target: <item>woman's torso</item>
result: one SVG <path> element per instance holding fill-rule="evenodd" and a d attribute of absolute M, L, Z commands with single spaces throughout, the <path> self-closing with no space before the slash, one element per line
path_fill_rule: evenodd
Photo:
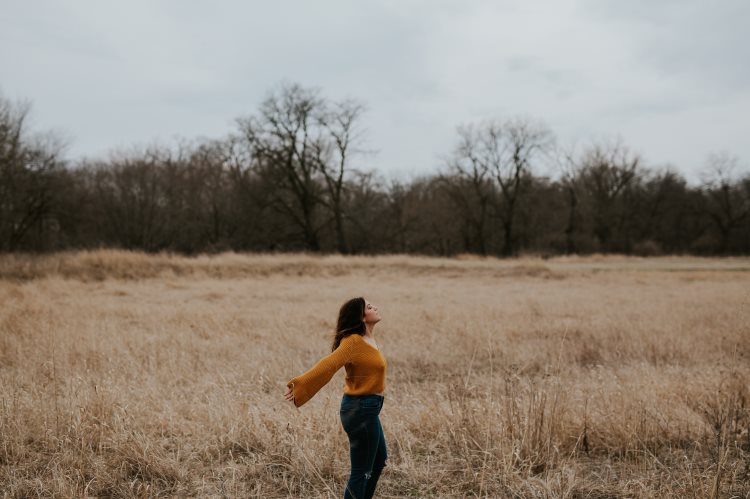
<path fill-rule="evenodd" d="M 383 363 L 385 363 L 385 358 L 380 350 L 377 344 L 373 338 L 368 338 L 362 335 L 358 335 L 360 339 L 361 339 L 378 352 L 378 356 L 382 359 Z M 371 394 L 385 396 L 385 390 L 381 390 L 383 391 L 371 392 Z"/>
<path fill-rule="evenodd" d="M 362 339 L 379 351 L 381 351 L 380 350 L 374 339 L 368 338 L 364 336 L 361 336 Z M 384 391 L 382 391 L 374 394 L 378 395 L 384 396 Z"/>

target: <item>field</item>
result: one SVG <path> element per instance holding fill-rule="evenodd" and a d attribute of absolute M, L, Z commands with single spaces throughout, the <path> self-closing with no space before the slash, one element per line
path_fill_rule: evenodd
<path fill-rule="evenodd" d="M 0 488 L 2 497 L 341 497 L 349 469 L 348 442 L 337 415 L 344 379 L 343 369 L 310 402 L 298 409 L 282 399 L 287 379 L 305 371 L 328 352 L 339 305 L 352 296 L 364 296 L 379 307 L 383 320 L 375 329 L 375 338 L 388 361 L 385 402 L 381 416 L 390 455 L 376 497 L 750 498 L 750 259 L 579 257 L 504 260 L 464 257 L 445 259 L 401 256 L 367 257 L 226 254 L 193 258 L 112 251 L 97 251 L 34 256 L 0 256 Z"/>

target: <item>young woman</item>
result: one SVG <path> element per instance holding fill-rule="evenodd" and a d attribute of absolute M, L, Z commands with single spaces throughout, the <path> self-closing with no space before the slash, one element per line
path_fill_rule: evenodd
<path fill-rule="evenodd" d="M 340 408 L 340 420 L 349 440 L 351 471 L 344 495 L 344 499 L 372 499 L 382 469 L 386 465 L 387 451 L 379 416 L 384 400 L 386 361 L 374 340 L 373 328 L 381 319 L 378 309 L 362 297 L 351 299 L 341 306 L 332 345 L 332 352 L 321 360 L 307 372 L 290 380 L 287 384 L 288 390 L 283 397 L 299 408 L 317 393 L 343 365 L 346 371 L 346 382 Z"/>

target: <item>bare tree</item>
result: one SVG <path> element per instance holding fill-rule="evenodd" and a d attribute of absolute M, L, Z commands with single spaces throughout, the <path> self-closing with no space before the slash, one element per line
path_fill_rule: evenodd
<path fill-rule="evenodd" d="M 30 103 L 14 103 L 0 96 L 0 250 L 13 251 L 21 248 L 33 229 L 36 229 L 40 239 L 44 238 L 47 226 L 55 222 L 51 217 L 60 173 L 64 170 L 64 164 L 61 158 L 62 144 L 54 134 L 29 134 L 25 125 L 30 109 Z"/>
<path fill-rule="evenodd" d="M 171 239 L 164 233 L 171 228 L 167 218 L 169 197 L 166 195 L 161 168 L 164 161 L 163 151 L 153 148 L 143 150 L 133 149 L 126 151 L 120 151 L 113 153 L 108 161 L 97 161 L 85 165 L 92 173 L 95 179 L 94 183 L 99 210 L 100 224 L 106 240 L 114 241 L 116 245 L 130 249 L 142 249 L 148 251 L 154 251 L 162 248 Z"/>
<path fill-rule="evenodd" d="M 491 164 L 479 156 L 479 134 L 473 126 L 458 126 L 459 140 L 452 157 L 447 161 L 448 174 L 441 174 L 437 177 L 439 184 L 449 196 L 457 208 L 464 222 L 464 226 L 467 231 L 465 244 L 467 250 L 471 250 L 471 239 L 476 240 L 479 253 L 485 256 L 488 252 L 487 233 L 487 224 L 491 199 L 493 193 Z"/>
<path fill-rule="evenodd" d="M 237 229 L 238 220 L 233 215 L 231 207 L 233 200 L 231 193 L 231 155 L 224 141 L 206 141 L 191 147 L 181 155 L 185 156 L 182 188 L 186 191 L 185 196 L 186 216 L 201 229 L 194 237 L 201 246 L 205 243 L 211 248 L 222 250 Z"/>
<path fill-rule="evenodd" d="M 386 232 L 390 250 L 401 253 L 408 253 L 412 248 L 412 239 L 415 234 L 419 220 L 417 208 L 419 192 L 423 187 L 421 182 L 406 183 L 392 178 L 388 184 L 386 196 L 386 211 L 388 223 Z"/>
<path fill-rule="evenodd" d="M 731 236 L 750 216 L 750 192 L 744 189 L 738 173 L 738 158 L 725 152 L 711 154 L 708 159 L 707 164 L 701 175 L 702 179 L 702 189 L 706 198 L 705 211 L 719 233 L 719 252 L 724 253 L 729 252 Z"/>
<path fill-rule="evenodd" d="M 365 105 L 353 100 L 334 102 L 321 97 L 318 90 L 304 88 L 297 84 L 285 84 L 270 94 L 262 104 L 258 115 L 238 120 L 242 135 L 250 147 L 257 171 L 264 177 L 272 180 L 273 208 L 290 219 L 301 233 L 307 249 L 321 251 L 321 230 L 330 223 L 335 233 L 336 247 L 340 253 L 349 253 L 351 249 L 347 236 L 346 223 L 345 194 L 352 156 L 363 152 L 359 147 L 363 135 L 359 125 Z M 320 211 L 325 208 L 329 217 Z"/>
<path fill-rule="evenodd" d="M 232 224 L 231 235 L 233 249 L 251 249 L 274 250 L 280 248 L 280 235 L 283 231 L 279 229 L 280 222 L 271 209 L 276 202 L 276 195 L 274 191 L 275 180 L 264 175 L 258 158 L 253 155 L 252 145 L 243 137 L 232 134 L 224 139 L 215 141 L 212 147 L 226 170 L 229 180 L 228 190 L 225 194 L 230 200 L 229 210 Z"/>
<path fill-rule="evenodd" d="M 560 173 L 560 185 L 565 195 L 567 206 L 566 226 L 564 230 L 565 238 L 565 252 L 569 254 L 575 253 L 579 250 L 576 241 L 576 235 L 579 229 L 579 179 L 580 169 L 575 159 L 575 154 L 573 150 L 567 151 L 559 147 L 556 151 L 556 157 L 557 163 Z"/>
<path fill-rule="evenodd" d="M 477 126 L 464 127 L 461 131 L 461 144 L 459 151 L 465 162 L 464 171 L 469 172 L 468 177 L 476 180 L 478 187 L 487 175 L 491 175 L 497 184 L 500 196 L 496 207 L 497 215 L 500 220 L 503 234 L 502 254 L 508 256 L 517 253 L 516 226 L 519 205 L 528 191 L 529 181 L 533 172 L 534 163 L 540 155 L 547 152 L 554 142 L 552 132 L 544 126 L 521 118 L 515 118 L 503 122 L 489 121 Z"/>
<path fill-rule="evenodd" d="M 639 178 L 642 159 L 638 154 L 633 153 L 619 140 L 603 144 L 596 144 L 584 151 L 578 162 L 579 183 L 589 202 L 594 234 L 603 250 L 627 250 L 627 248 L 616 248 L 612 246 L 613 235 L 622 231 L 628 216 L 626 198 L 629 193 L 629 189 L 635 185 Z"/>
<path fill-rule="evenodd" d="M 352 100 L 345 100 L 341 102 L 327 104 L 318 117 L 319 123 L 327 133 L 327 140 L 321 140 L 314 144 L 317 148 L 318 167 L 324 178 L 328 199 L 323 198 L 322 202 L 329 210 L 333 218 L 338 251 L 343 254 L 350 253 L 344 223 L 344 209 L 343 198 L 346 182 L 345 182 L 351 156 L 362 151 L 358 147 L 362 137 L 361 132 L 358 128 L 358 123 L 365 109 L 363 104 Z"/>
<path fill-rule="evenodd" d="M 386 247 L 387 231 L 386 224 L 381 223 L 387 210 L 387 194 L 380 186 L 384 185 L 385 181 L 382 176 L 373 171 L 356 171 L 347 188 L 348 200 L 346 218 L 350 225 L 351 234 L 350 245 L 352 253 L 373 253 L 380 252 Z"/>
<path fill-rule="evenodd" d="M 323 131 L 319 126 L 319 115 L 324 105 L 318 91 L 303 88 L 297 84 L 286 84 L 269 95 L 261 105 L 259 115 L 238 120 L 240 129 L 265 175 L 273 181 L 274 208 L 287 216 L 300 231 L 307 249 L 318 252 L 321 248 L 319 234 L 322 226 L 318 214 L 321 186 L 317 178 L 320 166 L 315 154 L 326 148 L 319 143 L 323 140 Z"/>

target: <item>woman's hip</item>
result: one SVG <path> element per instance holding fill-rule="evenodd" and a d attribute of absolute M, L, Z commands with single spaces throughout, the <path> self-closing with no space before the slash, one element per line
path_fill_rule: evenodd
<path fill-rule="evenodd" d="M 378 411 L 382 408 L 384 401 L 384 396 L 379 394 L 354 395 L 344 394 L 341 400 L 340 407 L 341 411 L 357 409 L 377 409 Z"/>
<path fill-rule="evenodd" d="M 384 398 L 382 395 L 369 394 L 367 395 L 352 395 L 344 394 L 341 400 L 340 411 L 341 420 L 345 430 L 349 431 L 349 428 L 354 428 L 367 422 L 368 419 L 377 418 L 383 406 Z"/>

